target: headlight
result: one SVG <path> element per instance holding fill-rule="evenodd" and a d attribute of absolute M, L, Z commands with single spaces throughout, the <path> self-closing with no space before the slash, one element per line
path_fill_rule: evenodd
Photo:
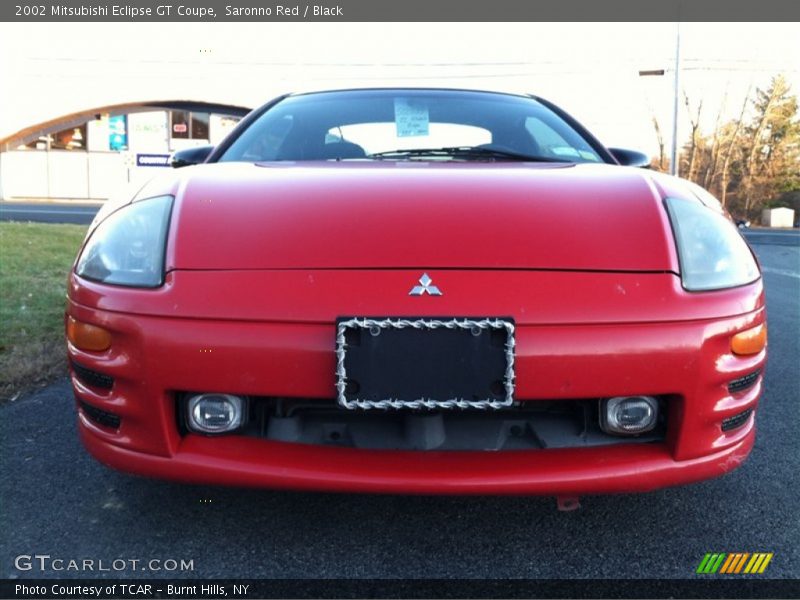
<path fill-rule="evenodd" d="M 173 196 L 161 196 L 132 203 L 111 214 L 97 226 L 86 243 L 76 266 L 76 273 L 84 278 L 105 283 L 135 287 L 157 287 L 163 284 L 166 237 L 173 200 Z"/>
<path fill-rule="evenodd" d="M 683 285 L 685 289 L 692 291 L 714 290 L 739 286 L 755 281 L 759 276 L 758 266 L 749 248 L 733 223 L 722 215 L 710 210 L 698 201 L 668 198 L 666 204 L 674 232 L 678 251 Z"/>

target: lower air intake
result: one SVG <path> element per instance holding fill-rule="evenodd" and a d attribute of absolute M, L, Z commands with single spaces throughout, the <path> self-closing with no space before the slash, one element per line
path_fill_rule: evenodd
<path fill-rule="evenodd" d="M 746 423 L 754 409 L 750 408 L 742 412 L 731 417 L 727 418 L 722 421 L 722 431 L 729 431 L 741 427 Z"/>
<path fill-rule="evenodd" d="M 97 424 L 113 429 L 118 429 L 121 421 L 120 417 L 114 414 L 95 407 L 82 401 L 79 402 L 80 407 L 86 416 Z"/>
<path fill-rule="evenodd" d="M 72 368 L 77 378 L 86 385 L 97 388 L 106 389 L 112 389 L 115 380 L 110 376 L 90 369 L 76 362 L 72 361 Z"/>
<path fill-rule="evenodd" d="M 728 391 L 731 393 L 739 392 L 749 388 L 755 384 L 761 373 L 761 369 L 759 369 L 742 377 L 731 381 L 728 384 Z"/>

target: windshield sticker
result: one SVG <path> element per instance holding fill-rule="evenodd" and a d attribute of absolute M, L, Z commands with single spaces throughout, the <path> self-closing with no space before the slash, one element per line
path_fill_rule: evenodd
<path fill-rule="evenodd" d="M 429 135 L 429 114 L 427 104 L 419 100 L 415 100 L 402 98 L 396 98 L 394 103 L 395 111 L 396 133 L 398 137 L 404 137 L 425 136 Z"/>

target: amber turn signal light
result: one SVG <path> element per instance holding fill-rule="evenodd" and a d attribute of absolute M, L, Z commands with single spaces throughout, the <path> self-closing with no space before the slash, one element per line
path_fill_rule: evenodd
<path fill-rule="evenodd" d="M 762 351 L 766 345 L 767 339 L 767 331 L 766 324 L 762 324 L 755 327 L 738 333 L 731 338 L 731 349 L 734 354 L 741 355 L 749 355 L 756 354 Z"/>
<path fill-rule="evenodd" d="M 111 333 L 100 327 L 79 321 L 68 315 L 66 325 L 67 337 L 72 344 L 78 349 L 86 351 L 103 351 L 109 348 L 111 344 Z"/>

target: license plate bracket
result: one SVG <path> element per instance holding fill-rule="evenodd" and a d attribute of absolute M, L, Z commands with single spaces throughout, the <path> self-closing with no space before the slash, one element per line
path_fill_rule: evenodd
<path fill-rule="evenodd" d="M 348 409 L 449 409 L 456 408 L 497 409 L 510 406 L 514 403 L 515 376 L 514 361 L 515 352 L 514 323 L 512 318 L 386 318 L 342 317 L 337 320 L 336 359 L 336 384 L 339 406 Z"/>

